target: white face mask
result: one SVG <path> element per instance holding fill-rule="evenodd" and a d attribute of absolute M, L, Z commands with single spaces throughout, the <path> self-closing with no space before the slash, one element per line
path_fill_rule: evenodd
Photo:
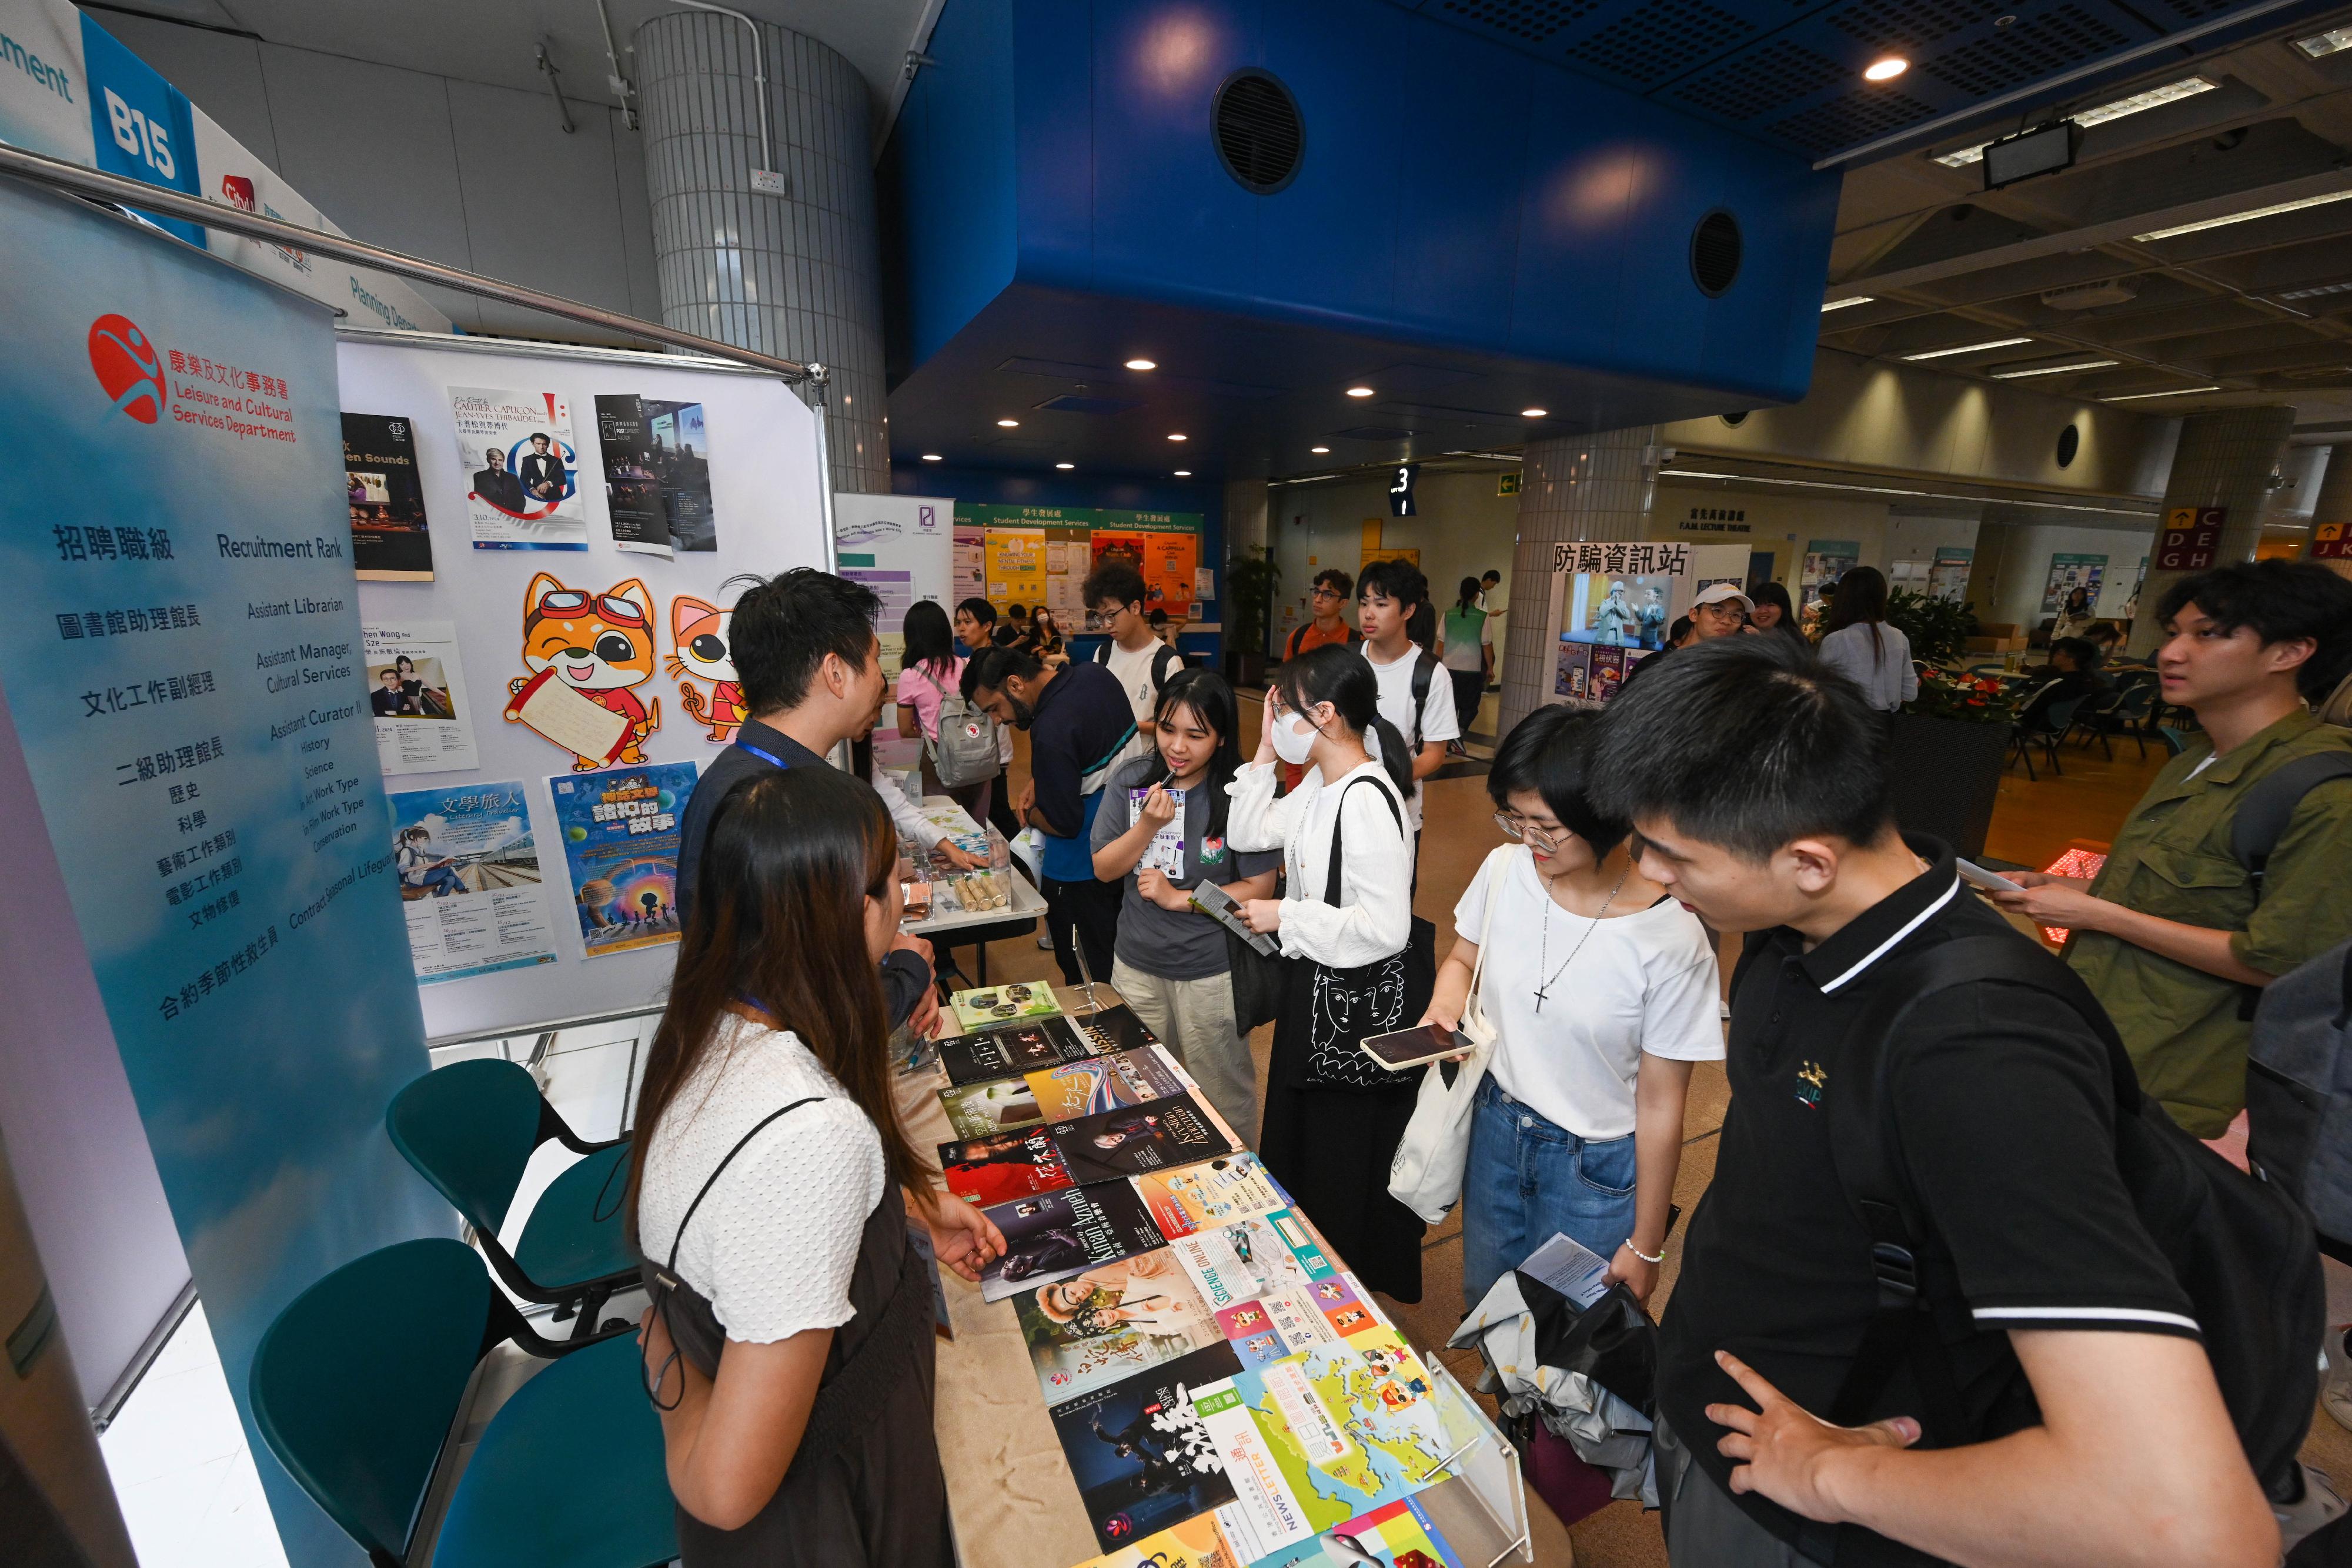
<path fill-rule="evenodd" d="M 1285 762 L 1296 766 L 1304 766 L 1307 761 L 1318 732 L 1304 716 L 1295 712 L 1289 712 L 1277 718 L 1272 727 L 1272 743 L 1277 756 Z"/>

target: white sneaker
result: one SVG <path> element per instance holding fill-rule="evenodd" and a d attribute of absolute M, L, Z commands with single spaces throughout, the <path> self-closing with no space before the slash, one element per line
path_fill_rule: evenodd
<path fill-rule="evenodd" d="M 2280 1526 L 2283 1551 L 2291 1551 L 2299 1542 L 2346 1514 L 2348 1505 L 2326 1475 L 2306 1463 L 2301 1466 L 2305 1484 L 2303 1497 L 2294 1504 L 2272 1503 L 2272 1511 Z"/>
<path fill-rule="evenodd" d="M 2322 1407 L 2338 1425 L 2352 1430 L 2352 1344 L 2344 1332 L 2336 1331 L 2329 1335 L 2328 1368 L 2321 1388 Z"/>

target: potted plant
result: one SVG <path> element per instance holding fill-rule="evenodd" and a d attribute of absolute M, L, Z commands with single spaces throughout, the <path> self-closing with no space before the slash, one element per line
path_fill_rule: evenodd
<path fill-rule="evenodd" d="M 1930 834 L 1949 842 L 1959 855 L 1973 859 L 1981 856 L 2018 711 L 2016 698 L 1998 679 L 1967 675 L 1931 666 L 1920 675 L 1917 697 L 1892 717 L 1888 768 L 1890 790 L 1898 823 L 1906 830 Z"/>
<path fill-rule="evenodd" d="M 1939 666 L 1955 664 L 1964 655 L 1968 640 L 1978 633 L 1978 621 L 1971 608 L 1954 601 L 1898 588 L 1890 594 L 1885 620 L 1905 634 L 1915 660 Z"/>
<path fill-rule="evenodd" d="M 1224 670 L 1227 679 L 1236 687 L 1263 685 L 1267 664 L 1266 649 L 1273 601 L 1279 586 L 1280 570 L 1270 547 L 1239 552 L 1229 560 L 1225 575 L 1227 618 Z"/>

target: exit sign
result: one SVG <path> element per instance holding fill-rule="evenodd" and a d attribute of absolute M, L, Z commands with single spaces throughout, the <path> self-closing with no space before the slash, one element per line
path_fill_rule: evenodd
<path fill-rule="evenodd" d="M 2170 507 L 2151 564 L 2159 570 L 2197 571 L 2210 568 L 2215 559 L 2227 513 L 2226 507 Z"/>
<path fill-rule="evenodd" d="M 1497 497 L 1510 497 L 1521 493 L 1522 471 L 1513 470 L 1498 475 Z"/>

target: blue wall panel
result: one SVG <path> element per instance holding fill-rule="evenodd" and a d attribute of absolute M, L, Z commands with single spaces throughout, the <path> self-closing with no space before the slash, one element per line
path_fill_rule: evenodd
<path fill-rule="evenodd" d="M 1017 256 L 1014 111 L 1010 85 L 1014 65 L 1010 12 L 997 0 L 966 4 L 960 0 L 944 10 L 931 45 L 956 68 L 924 72 L 909 94 L 893 135 L 886 174 L 896 193 L 891 211 L 894 322 L 903 340 L 893 348 L 918 364 L 936 351 L 1013 278 Z"/>

